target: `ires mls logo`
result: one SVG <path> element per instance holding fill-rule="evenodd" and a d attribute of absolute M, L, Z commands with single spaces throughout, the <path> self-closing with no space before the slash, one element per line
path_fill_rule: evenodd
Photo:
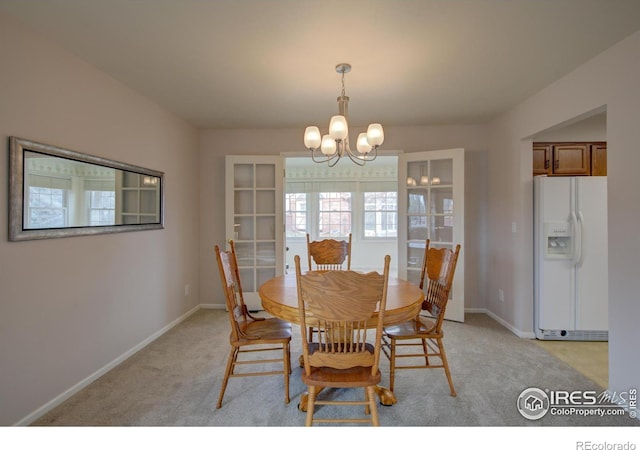
<path fill-rule="evenodd" d="M 549 410 L 550 404 L 549 398 L 546 392 L 538 388 L 526 388 L 519 396 L 517 402 L 517 408 L 522 416 L 530 420 L 537 420 L 545 416 Z"/>
<path fill-rule="evenodd" d="M 582 416 L 617 416 L 624 415 L 627 410 L 631 418 L 637 418 L 637 389 L 633 388 L 628 391 L 616 393 L 609 393 L 605 391 L 600 393 L 590 390 L 581 390 L 571 391 L 528 388 L 521 392 L 517 400 L 517 409 L 522 416 L 530 420 L 538 420 L 548 414 L 559 416 L 577 415 Z"/>

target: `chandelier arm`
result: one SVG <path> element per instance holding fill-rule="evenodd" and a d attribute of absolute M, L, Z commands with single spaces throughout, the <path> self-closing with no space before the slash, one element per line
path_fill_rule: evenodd
<path fill-rule="evenodd" d="M 348 153 L 348 155 L 352 162 L 359 166 L 364 166 L 367 161 L 368 160 L 363 159 L 351 154 L 352 153 Z"/>
<path fill-rule="evenodd" d="M 328 161 L 328 167 L 331 168 L 333 167 L 340 161 L 341 157 L 336 157 L 338 158 L 333 158 L 329 160 Z M 336 153 L 337 155 L 337 152 Z"/>
<path fill-rule="evenodd" d="M 316 152 L 320 149 L 318 148 L 316 149 L 310 149 L 311 151 L 311 155 L 313 162 L 319 163 L 323 163 L 332 161 L 332 160 L 337 158 L 336 163 L 340 158 L 340 153 L 337 149 L 336 151 L 333 155 L 327 156 L 323 154 L 324 155 L 323 159 L 316 156 Z"/>
<path fill-rule="evenodd" d="M 366 162 L 372 161 L 377 158 L 377 148 L 375 148 L 368 154 L 357 154 L 347 150 L 347 154 L 351 160 L 353 162 L 360 166 L 364 166 Z M 369 156 L 373 153 L 372 157 Z"/>
<path fill-rule="evenodd" d="M 375 160 L 377 157 L 377 152 L 378 146 L 374 146 L 369 153 L 361 153 L 357 150 L 351 150 L 348 137 L 345 140 L 345 144 L 344 148 L 347 154 L 352 161 L 360 166 L 364 166 L 366 162 Z M 370 156 L 373 152 L 373 156 L 371 158 Z"/>
<path fill-rule="evenodd" d="M 366 162 L 366 159 L 360 157 L 353 152 L 350 148 L 348 140 L 346 142 L 345 148 L 346 152 L 345 152 L 350 159 L 351 161 L 360 166 L 364 166 Z"/>

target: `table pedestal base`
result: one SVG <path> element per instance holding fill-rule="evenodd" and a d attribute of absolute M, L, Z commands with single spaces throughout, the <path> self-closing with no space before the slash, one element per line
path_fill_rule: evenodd
<path fill-rule="evenodd" d="M 383 406 L 391 406 L 397 403 L 397 400 L 395 395 L 392 391 L 387 388 L 379 385 L 375 387 L 375 391 L 379 398 L 380 402 Z"/>

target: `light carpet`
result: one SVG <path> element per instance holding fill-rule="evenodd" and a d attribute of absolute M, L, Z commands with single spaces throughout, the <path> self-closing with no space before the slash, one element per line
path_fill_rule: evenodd
<path fill-rule="evenodd" d="M 292 346 L 291 403 L 284 404 L 282 376 L 234 378 L 230 379 L 221 410 L 215 408 L 229 348 L 228 340 L 229 328 L 227 313 L 220 310 L 200 310 L 183 322 L 35 422 L 35 426 L 267 426 L 296 427 L 304 425 L 305 415 L 296 408 L 300 397 L 306 390 L 300 378 L 301 369 L 297 363 L 300 350 L 299 332 L 295 324 Z M 399 371 L 396 376 L 397 405 L 378 407 L 382 426 L 639 426 L 640 422 L 625 415 L 613 417 L 556 416 L 549 414 L 538 420 L 525 419 L 517 410 L 516 403 L 521 391 L 530 387 L 553 390 L 593 390 L 601 393 L 601 387 L 531 341 L 519 338 L 484 314 L 466 314 L 465 323 L 445 322 L 445 342 L 457 397 L 451 397 L 443 369 Z M 327 394 L 344 398 L 352 395 L 361 396 L 363 391 L 332 390 Z M 388 384 L 388 361 L 382 356 L 383 384 Z M 327 406 L 318 413 L 336 414 Z"/>

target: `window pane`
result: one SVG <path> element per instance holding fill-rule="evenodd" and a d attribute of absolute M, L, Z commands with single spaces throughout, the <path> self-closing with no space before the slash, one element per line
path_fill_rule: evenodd
<path fill-rule="evenodd" d="M 364 196 L 364 237 L 397 237 L 397 192 L 367 192 L 363 194 Z"/>
<path fill-rule="evenodd" d="M 115 191 L 104 191 L 87 191 L 88 203 L 88 221 L 90 226 L 111 225 L 115 225 Z"/>
<path fill-rule="evenodd" d="M 408 214 L 422 213 L 426 213 L 427 196 L 427 192 L 424 190 L 409 190 L 408 195 Z"/>
<path fill-rule="evenodd" d="M 307 232 L 307 194 L 303 193 L 287 193 L 285 196 L 285 210 L 286 232 L 286 237 L 305 237 Z"/>
<path fill-rule="evenodd" d="M 351 192 L 332 192 L 328 193 L 319 193 L 319 233 L 320 237 L 347 237 L 351 230 L 351 219 L 352 215 L 351 196 Z"/>
<path fill-rule="evenodd" d="M 433 212 L 437 214 L 453 214 L 453 189 L 450 187 L 447 188 L 433 188 L 431 192 L 432 200 L 432 204 Z"/>
<path fill-rule="evenodd" d="M 432 216 L 430 220 L 430 238 L 432 241 L 449 243 L 452 242 L 453 234 L 453 221 L 451 216 Z"/>
<path fill-rule="evenodd" d="M 408 239 L 413 240 L 425 240 L 428 238 L 427 229 L 427 216 L 410 216 L 408 219 Z"/>
<path fill-rule="evenodd" d="M 58 189 L 29 186 L 29 197 L 28 228 L 57 228 L 67 226 L 66 190 Z"/>

